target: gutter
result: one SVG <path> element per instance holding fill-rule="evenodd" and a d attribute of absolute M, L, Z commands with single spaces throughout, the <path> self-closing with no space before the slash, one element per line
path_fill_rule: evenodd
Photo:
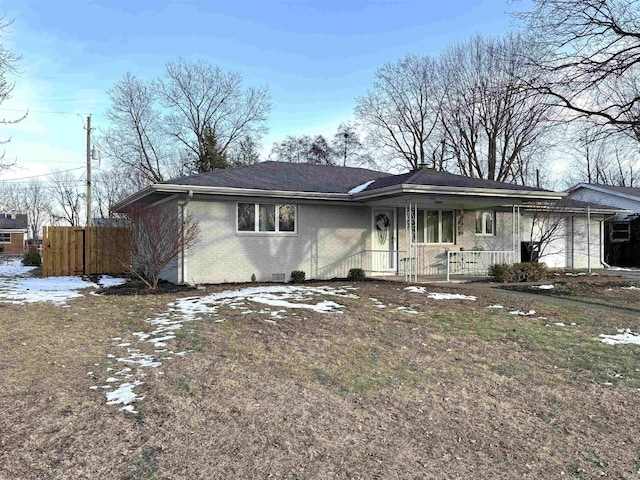
<path fill-rule="evenodd" d="M 188 194 L 191 198 L 195 194 L 215 195 L 226 196 L 261 197 L 269 197 L 290 199 L 344 201 L 352 201 L 353 197 L 346 193 L 332 193 L 314 192 L 271 190 L 249 189 L 243 188 L 221 187 L 195 186 L 172 184 L 153 184 L 123 200 L 114 205 L 112 210 L 117 211 L 154 193 L 167 193 L 174 194 L 179 193 Z"/>
<path fill-rule="evenodd" d="M 395 186 L 386 187 L 369 191 L 366 190 L 360 193 L 355 194 L 353 198 L 359 200 L 370 199 L 387 195 L 415 194 L 436 193 L 442 195 L 469 196 L 492 197 L 501 197 L 510 198 L 514 197 L 525 198 L 540 199 L 559 200 L 569 195 L 564 192 L 498 189 L 455 187 L 438 186 L 394 185 Z"/>

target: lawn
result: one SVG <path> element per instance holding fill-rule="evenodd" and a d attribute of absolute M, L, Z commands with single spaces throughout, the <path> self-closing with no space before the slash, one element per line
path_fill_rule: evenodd
<path fill-rule="evenodd" d="M 281 285 L 210 286 L 203 290 L 157 295 L 92 295 L 92 288 L 64 302 L 0 303 L 0 389 L 0 478 L 68 479 L 255 478 L 296 479 L 321 478 L 545 478 L 637 478 L 640 461 L 640 344 L 604 344 L 599 334 L 616 334 L 618 329 L 640 330 L 640 290 L 622 288 L 634 285 L 619 278 L 570 280 L 575 292 L 588 291 L 589 303 L 575 301 L 576 295 L 531 294 L 497 289 L 486 284 L 430 285 L 408 291 L 405 284 L 388 282 L 310 283 L 295 291 Z M 452 300 L 434 293 L 464 295 Z"/>

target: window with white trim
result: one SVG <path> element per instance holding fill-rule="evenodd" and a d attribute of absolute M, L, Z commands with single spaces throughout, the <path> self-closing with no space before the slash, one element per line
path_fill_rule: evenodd
<path fill-rule="evenodd" d="M 476 235 L 495 235 L 495 211 L 476 211 Z"/>
<path fill-rule="evenodd" d="M 454 235 L 455 215 L 453 210 L 418 210 L 417 221 L 417 235 L 416 242 L 429 244 L 440 243 L 445 243 L 450 244 L 454 243 Z"/>
<path fill-rule="evenodd" d="M 0 243 L 2 243 L 6 244 L 11 243 L 11 233 L 9 232 L 0 232 Z"/>
<path fill-rule="evenodd" d="M 622 242 L 629 241 L 631 237 L 630 232 L 630 222 L 616 222 L 611 224 L 610 237 L 611 242 Z"/>
<path fill-rule="evenodd" d="M 296 206 L 291 204 L 240 203 L 237 203 L 237 232 L 284 233 L 296 233 Z"/>

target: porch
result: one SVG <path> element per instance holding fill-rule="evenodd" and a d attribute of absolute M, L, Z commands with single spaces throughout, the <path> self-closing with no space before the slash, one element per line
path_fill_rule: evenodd
<path fill-rule="evenodd" d="M 376 277 L 386 277 L 408 281 L 445 280 L 479 278 L 488 276 L 488 271 L 491 265 L 498 264 L 510 264 L 515 262 L 515 255 L 513 251 L 458 250 L 448 249 L 442 253 L 434 254 L 427 246 L 417 245 L 413 250 L 413 256 L 408 256 L 406 251 L 394 250 L 368 250 L 361 253 L 361 267 L 368 275 Z M 393 265 L 397 265 L 398 269 L 393 269 Z"/>
<path fill-rule="evenodd" d="M 417 281 L 418 277 L 440 278 L 448 281 L 455 278 L 487 277 L 490 265 L 520 262 L 521 235 L 520 204 L 504 205 L 505 198 L 451 197 L 424 195 L 405 195 L 372 203 L 372 232 L 371 249 L 361 253 L 361 268 L 373 276 L 401 276 L 407 281 Z"/>

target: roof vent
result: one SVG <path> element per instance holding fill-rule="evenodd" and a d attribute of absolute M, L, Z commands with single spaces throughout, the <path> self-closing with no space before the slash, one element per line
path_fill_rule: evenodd
<path fill-rule="evenodd" d="M 422 171 L 420 170 L 429 171 L 436 171 L 435 168 L 430 167 L 426 162 L 419 162 L 417 168 L 410 170 L 413 172 Z"/>

